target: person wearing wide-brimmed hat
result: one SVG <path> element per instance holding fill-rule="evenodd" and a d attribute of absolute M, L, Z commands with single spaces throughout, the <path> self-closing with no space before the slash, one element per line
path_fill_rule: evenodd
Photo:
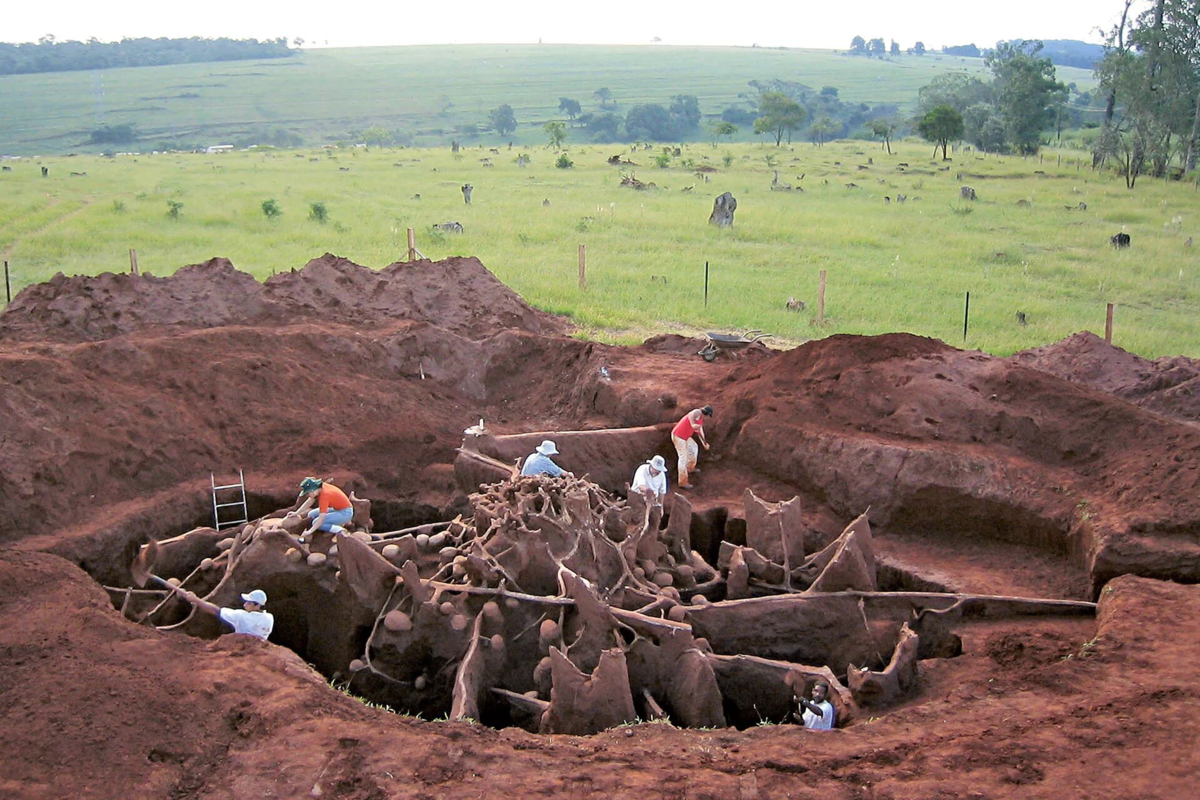
<path fill-rule="evenodd" d="M 536 447 L 534 452 L 525 459 L 520 474 L 524 476 L 549 475 L 553 477 L 565 476 L 571 476 L 571 473 L 567 472 L 557 465 L 550 457 L 559 453 L 554 442 L 550 440 L 545 440 Z"/>
<path fill-rule="evenodd" d="M 196 608 L 217 618 L 232 627 L 234 633 L 251 635 L 266 641 L 273 630 L 274 619 L 273 615 L 263 610 L 268 598 L 263 590 L 257 589 L 240 595 L 243 602 L 243 609 L 222 608 L 200 598 L 192 592 L 177 588 L 175 593 Z"/>
<path fill-rule="evenodd" d="M 640 465 L 636 471 L 630 491 L 642 493 L 650 504 L 661 508 L 667 489 L 666 463 L 664 458 L 660 455 L 655 455 L 651 459 Z"/>
<path fill-rule="evenodd" d="M 306 515 L 312 522 L 300 539 L 302 543 L 317 530 L 342 534 L 353 518 L 353 507 L 345 492 L 333 484 L 314 477 L 307 477 L 301 482 L 300 495 L 308 497 L 298 510 L 301 515 Z"/>

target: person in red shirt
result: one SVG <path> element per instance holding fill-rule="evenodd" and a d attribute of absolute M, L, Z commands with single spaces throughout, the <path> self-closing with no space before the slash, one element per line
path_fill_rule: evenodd
<path fill-rule="evenodd" d="M 672 430 L 671 438 L 678 455 L 678 487 L 682 489 L 692 489 L 689 479 L 689 472 L 697 472 L 698 448 L 692 437 L 696 436 L 705 450 L 710 449 L 705 437 L 703 426 L 704 417 L 711 417 L 714 411 L 709 404 L 701 408 L 693 409 L 680 420 Z"/>
<path fill-rule="evenodd" d="M 308 496 L 297 512 L 305 515 L 313 521 L 309 528 L 300 538 L 302 543 L 317 530 L 345 533 L 344 526 L 349 525 L 353 516 L 353 507 L 347 495 L 338 487 L 317 478 L 307 477 L 301 483 L 301 496 Z"/>

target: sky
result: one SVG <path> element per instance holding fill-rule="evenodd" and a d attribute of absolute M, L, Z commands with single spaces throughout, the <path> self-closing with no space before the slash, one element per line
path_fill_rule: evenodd
<path fill-rule="evenodd" d="M 310 45 L 334 47 L 423 44 L 510 43 L 651 44 L 656 38 L 666 45 L 747 45 L 848 49 L 852 37 L 895 39 L 905 50 L 919 39 L 929 48 L 970 43 L 989 48 L 998 40 L 1018 38 L 1101 40 L 1100 30 L 1118 21 L 1124 0 L 1006 0 L 996 3 L 931 0 L 836 0 L 832 2 L 727 1 L 695 0 L 606 0 L 602 4 L 540 0 L 452 0 L 448 2 L 393 3 L 387 7 L 349 6 L 300 0 L 285 4 L 216 0 L 177 4 L 145 0 L 50 0 L 48 7 L 36 2 L 10 3 L 0 19 L 0 42 L 32 42 L 49 33 L 60 40 L 96 38 L 107 42 L 127 37 L 160 37 L 303 38 Z M 1136 0 L 1135 8 L 1149 1 Z"/>

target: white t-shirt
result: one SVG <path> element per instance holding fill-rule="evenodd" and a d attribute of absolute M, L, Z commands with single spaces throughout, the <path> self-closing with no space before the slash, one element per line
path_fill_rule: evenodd
<path fill-rule="evenodd" d="M 821 710 L 821 716 L 815 714 L 806 707 L 804 708 L 802 716 L 803 723 L 805 728 L 815 730 L 831 730 L 834 725 L 834 706 L 827 700 L 816 704 Z"/>
<path fill-rule="evenodd" d="M 219 614 L 221 620 L 233 626 L 235 633 L 248 634 L 266 640 L 272 631 L 274 620 L 272 614 L 260 611 L 254 612 L 242 609 L 221 608 Z"/>
<path fill-rule="evenodd" d="M 659 498 L 664 497 L 667 491 L 667 478 L 664 470 L 655 475 L 650 475 L 650 464 L 644 463 L 636 470 L 631 490 L 636 491 L 640 489 L 649 489 Z"/>

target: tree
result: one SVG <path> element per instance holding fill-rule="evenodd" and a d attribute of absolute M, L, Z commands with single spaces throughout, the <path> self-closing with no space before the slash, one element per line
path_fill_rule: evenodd
<path fill-rule="evenodd" d="M 566 138 L 567 133 L 565 124 L 560 121 L 551 121 L 542 126 L 548 137 L 548 148 L 557 149 L 561 147 Z"/>
<path fill-rule="evenodd" d="M 850 53 L 857 55 L 861 55 L 866 54 L 867 51 L 866 46 L 867 44 L 864 38 L 860 36 L 856 36 L 851 40 Z"/>
<path fill-rule="evenodd" d="M 718 145 L 719 140 L 723 137 L 731 137 L 739 131 L 738 126 L 728 121 L 720 120 L 710 124 L 709 129 L 712 135 L 712 144 L 715 149 Z"/>
<path fill-rule="evenodd" d="M 657 104 L 644 104 L 633 107 L 626 116 L 625 125 L 628 136 L 636 140 L 670 141 L 677 138 L 675 121 L 667 109 Z"/>
<path fill-rule="evenodd" d="M 385 143 L 390 143 L 393 138 L 393 134 L 385 128 L 377 125 L 363 130 L 360 135 L 364 142 L 373 143 L 382 148 Z"/>
<path fill-rule="evenodd" d="M 669 112 L 676 122 L 677 132 L 681 135 L 695 130 L 701 118 L 701 113 L 697 97 L 693 95 L 676 95 L 671 98 L 672 102 L 669 108 Z"/>
<path fill-rule="evenodd" d="M 506 135 L 516 129 L 518 124 L 512 106 L 507 104 L 504 104 L 492 110 L 489 116 L 489 123 L 491 128 L 502 136 Z"/>
<path fill-rule="evenodd" d="M 613 99 L 613 92 L 607 87 L 603 87 L 593 92 L 593 97 L 599 101 L 601 107 L 606 107 Z"/>
<path fill-rule="evenodd" d="M 814 143 L 820 147 L 834 134 L 840 130 L 840 126 L 827 116 L 822 116 L 813 121 L 810 127 L 810 134 Z"/>
<path fill-rule="evenodd" d="M 584 129 L 593 142 L 613 142 L 619 139 L 621 119 L 617 114 L 611 113 L 594 114 L 586 123 Z"/>
<path fill-rule="evenodd" d="M 882 141 L 887 150 L 888 154 L 891 155 L 890 144 L 890 139 L 897 129 L 899 125 L 893 120 L 880 118 L 871 121 L 867 126 L 874 136 L 879 137 Z"/>
<path fill-rule="evenodd" d="M 896 56 L 901 54 L 900 46 L 895 40 L 891 40 L 889 51 L 891 55 Z"/>
<path fill-rule="evenodd" d="M 869 41 L 868 48 L 871 55 L 875 55 L 881 57 L 886 54 L 886 47 L 883 38 L 874 38 Z"/>
<path fill-rule="evenodd" d="M 781 92 L 764 92 L 759 99 L 759 116 L 754 123 L 755 134 L 769 133 L 775 137 L 775 142 L 778 147 L 784 136 L 801 127 L 807 119 L 807 111 L 795 101 Z"/>
<path fill-rule="evenodd" d="M 560 97 L 558 110 L 567 115 L 570 120 L 574 121 L 581 113 L 581 106 L 579 102 L 573 99 L 565 97 Z"/>
<path fill-rule="evenodd" d="M 928 141 L 935 143 L 934 156 L 939 145 L 943 152 L 943 160 L 948 160 L 947 149 L 949 141 L 961 138 L 963 131 L 963 119 L 961 114 L 953 108 L 947 105 L 942 105 L 931 110 L 920 119 L 917 126 L 918 133 Z"/>
<path fill-rule="evenodd" d="M 922 41 L 917 41 L 914 45 L 909 52 L 914 55 L 924 55 L 926 51 L 926 47 Z"/>
<path fill-rule="evenodd" d="M 1041 132 L 1051 124 L 1054 118 L 1054 101 L 1066 93 L 1066 86 L 1056 80 L 1055 69 L 1049 58 L 1038 56 L 1043 44 L 1035 40 L 1019 42 L 1001 42 L 988 55 L 985 62 L 995 76 L 993 87 L 998 115 L 1003 123 L 1007 142 L 1024 154 L 1035 154 L 1040 147 Z"/>

